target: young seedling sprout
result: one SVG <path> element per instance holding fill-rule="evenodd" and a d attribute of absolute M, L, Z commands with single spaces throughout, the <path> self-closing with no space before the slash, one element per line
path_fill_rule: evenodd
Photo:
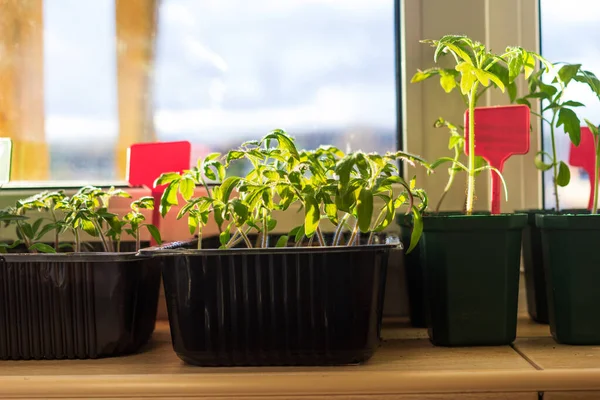
<path fill-rule="evenodd" d="M 465 36 L 455 35 L 447 35 L 438 40 L 428 40 L 422 41 L 435 47 L 434 56 L 434 63 L 438 61 L 443 54 L 451 54 L 455 72 L 447 73 L 451 70 L 442 70 L 430 75 L 438 74 L 443 80 L 442 85 L 446 91 L 450 92 L 458 85 L 462 95 L 467 97 L 468 110 L 469 154 L 467 167 L 461 163 L 457 163 L 451 158 L 440 159 L 430 167 L 433 168 L 445 162 L 452 162 L 454 166 L 466 171 L 468 175 L 466 209 L 467 215 L 471 215 L 473 211 L 475 195 L 475 178 L 478 173 L 484 170 L 490 170 L 500 175 L 498 170 L 490 166 L 478 167 L 476 163 L 476 134 L 474 118 L 474 111 L 481 93 L 480 88 L 486 90 L 491 85 L 498 87 L 504 92 L 507 86 L 512 99 L 516 94 L 512 85 L 522 72 L 527 79 L 534 72 L 536 60 L 541 61 L 547 70 L 551 68 L 550 64 L 540 56 L 532 52 L 527 51 L 520 47 L 509 47 L 500 55 L 490 52 L 484 45 Z M 456 75 L 460 75 L 460 80 L 457 84 Z"/>
<path fill-rule="evenodd" d="M 592 214 L 597 214 L 598 208 L 599 173 L 600 165 L 600 132 L 599 127 L 587 119 L 584 119 L 594 138 L 595 158 L 595 167 L 594 172 L 595 174 L 593 191 Z M 575 81 L 586 84 L 600 101 L 600 81 L 593 72 L 579 69 L 578 73 L 573 78 Z"/>
<path fill-rule="evenodd" d="M 280 237 L 275 247 L 287 246 L 290 241 L 295 241 L 297 245 L 317 243 L 322 246 L 342 244 L 342 231 L 348 227 L 351 235 L 344 245 L 357 245 L 359 233 L 369 233 L 368 243 L 372 243 L 374 233 L 382 231 L 393 220 L 396 210 L 403 205 L 408 205 L 408 211 L 413 213 L 417 226 L 410 249 L 414 247 L 422 230 L 420 214 L 426 205 L 426 194 L 421 190 L 416 188 L 414 180 L 408 183 L 398 175 L 397 160 L 403 160 L 428 166 L 424 160 L 404 152 L 390 153 L 384 156 L 359 152 L 346 155 L 334 146 L 322 146 L 315 150 L 301 152 L 297 149 L 293 138 L 278 128 L 258 141 L 245 142 L 239 149 L 232 150 L 224 157 L 216 157 L 211 160 L 218 173 L 213 176 L 218 181 L 211 189 L 206 186 L 207 196 L 194 198 L 188 185 L 207 185 L 198 175 L 203 168 L 177 173 L 166 173 L 157 179 L 156 185 L 168 184 L 161 203 L 161 211 L 164 216 L 170 207 L 177 204 L 177 192 L 186 200 L 177 217 L 181 218 L 187 214 L 192 219 L 196 219 L 193 213 L 200 215 L 199 225 L 205 226 L 211 213 L 220 229 L 221 248 L 231 248 L 243 241 L 248 248 L 257 247 L 264 248 L 269 246 L 269 236 L 278 224 L 273 211 L 285 211 L 295 206 L 304 212 L 304 223 Z M 232 163 L 244 159 L 251 165 L 250 171 L 243 177 L 225 176 Z M 332 242 L 327 243 L 322 231 L 322 220 L 329 220 L 336 229 Z M 384 204 L 375 216 L 374 198 L 382 199 Z M 254 230 L 259 236 L 255 247 L 249 240 L 249 235 Z M 190 232 L 195 234 L 197 221 L 190 222 Z M 401 193 L 395 193 L 393 185 L 399 185 Z M 200 228 L 198 248 L 201 248 L 201 232 Z M 182 188 L 183 180 L 191 183 Z"/>
<path fill-rule="evenodd" d="M 581 64 L 555 64 L 552 70 L 540 70 L 532 74 L 528 80 L 529 94 L 516 101 L 521 104 L 525 104 L 531 107 L 531 99 L 539 99 L 545 101 L 542 113 L 538 114 L 531 111 L 550 127 L 551 154 L 541 151 L 536 154 L 535 167 L 541 171 L 546 171 L 552 169 L 556 210 L 560 212 L 560 205 L 558 187 L 563 187 L 568 185 L 570 181 L 570 172 L 566 163 L 558 159 L 555 138 L 555 129 L 562 126 L 574 145 L 578 146 L 581 139 L 580 120 L 572 108 L 585 106 L 582 103 L 570 100 L 565 100 L 564 95 L 568 86 L 580 72 Z M 542 114 L 547 111 L 553 116 L 549 119 Z M 548 83 L 545 84 L 544 77 Z"/>

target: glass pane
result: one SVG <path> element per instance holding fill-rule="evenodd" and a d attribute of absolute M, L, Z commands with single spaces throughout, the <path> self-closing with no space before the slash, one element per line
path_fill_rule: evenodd
<path fill-rule="evenodd" d="M 118 133 L 115 21 L 115 0 L 82 1 L 78 0 L 53 0 L 44 2 L 44 61 L 45 125 L 50 154 L 50 180 L 109 180 L 118 178 L 115 173 L 114 151 Z"/>
<path fill-rule="evenodd" d="M 600 12 L 600 3 L 596 0 L 570 0 L 567 7 L 564 0 L 541 0 L 541 32 L 542 54 L 548 59 L 554 62 L 560 61 L 572 63 L 581 63 L 584 69 L 600 74 L 600 54 L 597 50 L 597 40 L 600 30 L 598 23 L 598 16 Z M 587 208 L 590 190 L 589 178 L 583 170 L 571 166 L 571 182 L 567 187 L 559 189 L 560 208 Z M 584 103 L 587 107 L 577 109 L 580 118 L 588 118 L 596 124 L 600 123 L 600 104 L 597 99 L 586 86 L 577 83 L 570 84 L 565 97 Z M 570 140 L 561 127 L 556 130 L 557 154 L 560 160 L 568 161 Z M 555 207 L 554 195 L 552 181 L 552 171 L 547 171 L 544 175 L 544 204 L 546 208 Z M 550 151 L 550 128 L 546 125 L 543 130 L 544 150 Z"/>
<path fill-rule="evenodd" d="M 210 151 L 226 151 L 246 140 L 259 138 L 271 129 L 283 128 L 296 137 L 299 147 L 313 148 L 323 144 L 332 144 L 344 149 L 387 152 L 397 147 L 394 35 L 394 0 L 202 0 L 164 0 L 160 8 L 158 34 L 155 88 L 156 102 L 155 126 L 160 140 L 189 140 L 194 143 L 195 153 L 192 158 Z"/>
<path fill-rule="evenodd" d="M 0 110 L 10 106 L 10 125 L 0 125 L 13 140 L 13 178 L 17 180 L 75 180 L 91 182 L 125 179 L 123 163 L 126 148 L 134 142 L 188 140 L 195 144 L 192 159 L 209 151 L 226 151 L 250 138 L 258 138 L 273 128 L 283 128 L 298 138 L 298 146 L 309 148 L 331 143 L 345 150 L 389 151 L 397 148 L 396 110 L 394 0 L 164 0 L 155 2 L 116 0 L 57 0 L 33 2 L 10 1 L 0 16 L 0 52 L 7 49 L 8 62 L 0 63 L 0 74 L 14 74 L 11 85 L 0 86 Z M 14 37 L 3 33 L 15 31 L 26 32 Z"/>

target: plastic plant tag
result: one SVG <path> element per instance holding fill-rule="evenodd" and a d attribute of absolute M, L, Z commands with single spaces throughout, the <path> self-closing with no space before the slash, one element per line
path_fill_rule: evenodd
<path fill-rule="evenodd" d="M 155 203 L 155 207 L 152 214 L 152 224 L 160 229 L 160 222 L 161 218 L 159 209 L 160 199 L 164 190 L 163 187 L 154 188 L 153 185 L 155 180 L 164 172 L 181 172 L 186 169 L 190 169 L 191 147 L 190 141 L 179 141 L 177 142 L 168 142 L 146 143 L 135 144 L 131 146 L 128 153 L 127 176 L 127 180 L 131 186 L 144 186 L 151 188 Z"/>
<path fill-rule="evenodd" d="M 0 138 L 0 185 L 2 185 L 9 182 L 10 179 L 11 165 L 12 143 L 10 139 L 6 138 Z"/>
<path fill-rule="evenodd" d="M 512 105 L 510 106 L 486 107 L 479 107 L 475 109 L 476 143 L 475 142 L 476 155 L 482 157 L 493 167 L 502 172 L 505 161 L 512 155 L 528 153 L 530 145 L 530 109 L 524 105 Z M 501 180 L 497 173 L 491 171 L 491 214 L 500 214 L 500 205 L 503 189 Z M 465 152 L 468 156 L 469 149 L 468 110 L 465 114 Z"/>
<path fill-rule="evenodd" d="M 594 179 L 595 175 L 594 171 L 595 165 L 595 157 L 594 140 L 592 132 L 590 131 L 588 127 L 581 127 L 581 138 L 579 146 L 576 146 L 570 143 L 569 162 L 571 166 L 583 168 L 587 173 L 589 177 L 590 187 L 590 191 L 588 205 L 588 209 L 592 210 Z"/>

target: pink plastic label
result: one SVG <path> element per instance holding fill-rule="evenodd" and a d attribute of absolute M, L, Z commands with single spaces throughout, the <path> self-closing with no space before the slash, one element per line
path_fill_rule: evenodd
<path fill-rule="evenodd" d="M 569 164 L 576 167 L 581 167 L 588 173 L 590 185 L 590 191 L 588 205 L 588 209 L 592 210 L 593 197 L 595 158 L 594 140 L 592 132 L 590 131 L 588 127 L 581 127 L 581 140 L 579 146 L 576 146 L 571 143 L 570 145 Z"/>
<path fill-rule="evenodd" d="M 502 172 L 505 161 L 512 155 L 528 153 L 530 145 L 530 109 L 524 105 L 512 105 L 510 106 L 486 107 L 479 107 L 475 109 L 475 121 L 476 133 L 475 154 L 482 157 L 492 166 Z M 503 190 L 500 178 L 495 172 L 491 172 L 492 187 L 491 214 L 500 214 L 500 204 Z M 468 109 L 465 113 L 465 151 L 468 155 L 469 150 Z"/>

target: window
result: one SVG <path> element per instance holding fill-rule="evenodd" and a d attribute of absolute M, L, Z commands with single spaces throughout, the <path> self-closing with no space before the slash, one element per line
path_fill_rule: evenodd
<path fill-rule="evenodd" d="M 39 72 L 13 69 L 23 78 L 17 89 L 24 91 L 37 81 L 42 89 L 35 92 L 44 99 L 36 114 L 43 127 L 31 138 L 22 132 L 31 130 L 21 124 L 6 130 L 15 142 L 13 179 L 102 181 L 124 179 L 124 151 L 133 142 L 159 140 L 188 140 L 193 143 L 193 159 L 209 151 L 226 151 L 246 140 L 259 137 L 274 128 L 284 128 L 297 138 L 299 146 L 309 148 L 331 143 L 344 150 L 389 151 L 398 148 L 394 0 L 164 0 L 160 1 L 100 0 L 51 0 L 30 7 L 15 1 L 16 24 L 21 30 L 30 25 L 42 44 L 34 56 L 20 54 L 17 48 L 28 47 L 28 42 L 8 43 L 14 59 L 43 66 Z M 32 114 L 30 105 L 14 100 L 22 122 Z M 25 149 L 21 142 L 35 142 L 36 152 Z"/>
<path fill-rule="evenodd" d="M 332 144 L 344 149 L 387 152 L 397 147 L 394 22 L 394 2 L 390 0 L 218 0 L 165 0 L 160 6 L 155 87 L 156 103 L 156 128 L 159 140 L 191 140 L 198 153 L 213 151 L 225 151 L 247 140 L 259 138 L 272 128 L 283 128 L 296 137 L 300 147 L 313 148 L 323 144 Z"/>
<path fill-rule="evenodd" d="M 597 39 L 600 29 L 597 22 L 600 11 L 600 3 L 596 0 L 570 0 L 567 7 L 564 0 L 540 0 L 542 54 L 551 61 L 559 61 L 582 64 L 583 68 L 599 75 L 600 55 L 597 45 Z M 560 189 L 561 208 L 587 208 L 590 189 L 588 176 L 583 170 L 571 166 L 571 181 L 568 186 Z M 567 98 L 583 102 L 587 107 L 578 109 L 578 115 L 589 119 L 595 123 L 599 124 L 600 106 L 597 98 L 583 84 L 570 84 L 566 94 Z M 556 130 L 557 150 L 559 159 L 568 161 L 570 141 L 562 129 Z M 552 171 L 547 171 L 544 175 L 544 204 L 547 209 L 555 206 L 552 182 Z M 543 132 L 544 149 L 549 149 L 550 142 L 549 130 L 546 126 Z"/>

